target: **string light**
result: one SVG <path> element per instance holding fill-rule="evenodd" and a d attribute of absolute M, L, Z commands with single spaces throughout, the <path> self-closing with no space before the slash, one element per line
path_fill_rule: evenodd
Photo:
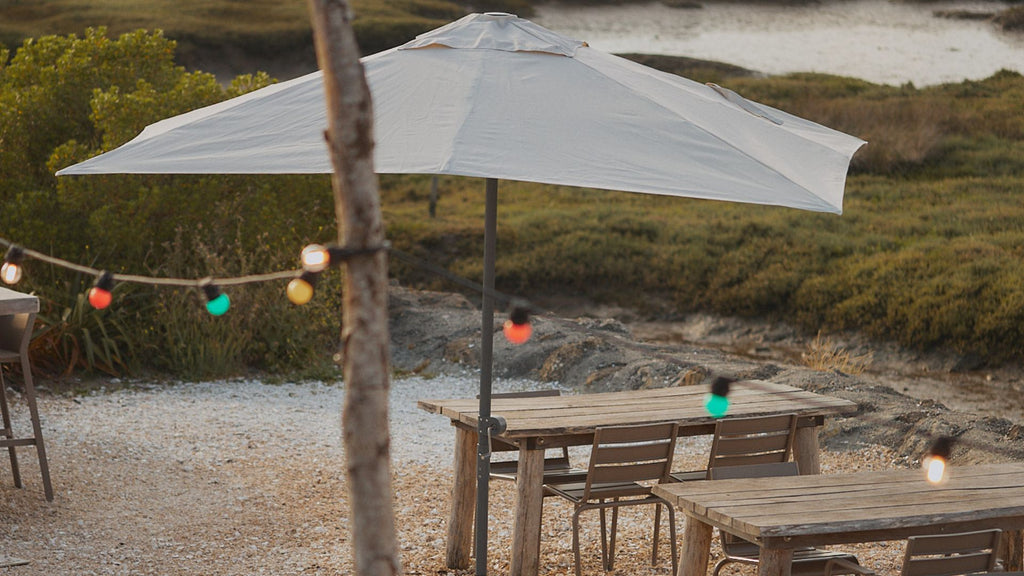
<path fill-rule="evenodd" d="M 718 376 L 711 384 L 710 391 L 705 400 L 705 407 L 711 416 L 718 418 L 725 416 L 729 406 L 729 401 L 728 396 L 731 384 L 736 380 L 722 376 Z"/>
<path fill-rule="evenodd" d="M 466 288 L 487 294 L 497 302 L 511 303 L 515 298 L 494 290 L 484 289 L 477 283 L 456 275 L 445 269 L 385 244 L 378 247 L 353 249 L 340 247 L 322 247 L 328 254 L 328 262 L 339 262 L 350 256 L 371 254 L 383 251 Z M 17 283 L 22 274 L 21 262 L 27 257 L 80 273 L 95 276 L 102 276 L 108 272 L 74 263 L 26 248 L 20 247 L 0 236 L 0 246 L 8 246 L 3 267 L 0 271 L 0 278 L 9 284 Z M 731 383 L 737 383 L 747 388 L 756 389 L 761 387 L 757 381 L 747 381 L 739 382 L 732 378 L 718 377 L 713 381 L 705 406 L 714 417 L 724 416 L 728 409 L 728 392 Z M 229 278 L 217 278 L 218 286 L 234 286 L 262 282 L 287 280 L 294 281 L 305 275 L 301 269 L 280 271 Z M 197 279 L 167 278 L 115 273 L 109 275 L 112 281 L 157 286 L 196 287 Z M 948 467 L 948 460 L 953 438 L 939 438 L 925 460 L 925 468 L 936 471 L 936 476 L 943 478 Z M 622 346 L 651 355 L 666 362 L 688 368 L 690 365 L 669 354 L 659 352 L 603 330 L 599 333 L 602 338 L 616 341 Z M 548 316 L 552 322 L 574 330 L 591 331 L 576 322 Z M 224 296 L 220 301 L 224 307 L 220 314 L 226 312 L 230 304 L 227 295 L 221 294 L 219 288 L 212 285 L 208 288 L 203 286 L 204 296 L 208 290 L 215 292 L 213 298 Z M 986 450 L 1002 451 L 990 445 L 983 445 Z M 1007 451 L 1006 455 L 1015 456 L 1015 452 Z M 858 418 L 868 419 L 863 413 Z M 207 305 L 209 311 L 209 297 Z"/>
<path fill-rule="evenodd" d="M 524 301 L 516 299 L 512 301 L 510 305 L 511 309 L 509 317 L 503 324 L 503 332 L 507 340 L 513 344 L 519 345 L 527 342 L 532 334 L 532 327 L 529 320 L 529 305 Z"/>
<path fill-rule="evenodd" d="M 206 280 L 201 285 L 202 290 L 207 301 L 206 308 L 209 313 L 214 316 L 221 316 L 225 314 L 230 307 L 230 300 L 227 294 L 221 291 L 219 287 L 210 280 Z"/>
<path fill-rule="evenodd" d="M 926 474 L 926 478 L 929 483 L 936 485 L 945 483 L 948 479 L 948 461 L 951 456 L 952 447 L 954 440 L 952 437 L 945 436 L 937 438 L 930 448 L 928 455 L 924 458 L 922 463 Z"/>
<path fill-rule="evenodd" d="M 289 282 L 286 288 L 286 294 L 289 300 L 294 304 L 299 305 L 303 305 L 309 302 L 313 297 L 315 283 L 320 273 L 307 271 L 303 272 L 300 276 L 293 279 Z"/>
<path fill-rule="evenodd" d="M 21 264 L 24 258 L 24 253 L 23 249 L 15 245 L 11 245 L 6 253 L 4 263 L 0 269 L 0 277 L 7 285 L 13 285 L 19 282 L 22 277 L 22 269 Z"/>
<path fill-rule="evenodd" d="M 88 301 L 95 309 L 105 309 L 112 303 L 112 296 L 111 292 L 114 285 L 113 275 L 109 272 L 103 271 L 98 277 L 94 285 L 90 290 L 88 294 Z"/>
<path fill-rule="evenodd" d="M 331 264 L 330 254 L 325 246 L 318 244 L 310 244 L 303 248 L 300 255 L 303 270 L 314 273 L 318 273 L 326 269 Z"/>

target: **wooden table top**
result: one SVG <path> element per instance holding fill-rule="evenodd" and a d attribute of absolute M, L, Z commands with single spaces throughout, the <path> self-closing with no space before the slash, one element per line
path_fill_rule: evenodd
<path fill-rule="evenodd" d="M 512 439 L 536 437 L 561 438 L 591 434 L 597 426 L 626 425 L 675 420 L 684 427 L 680 434 L 711 434 L 715 420 L 704 407 L 704 398 L 708 391 L 705 386 L 684 386 L 602 393 L 524 398 L 492 398 L 491 414 L 505 419 L 508 428 L 499 436 Z M 733 384 L 729 395 L 730 405 L 727 416 L 749 416 L 779 413 L 793 413 L 810 418 L 852 413 L 857 410 L 856 404 L 847 400 L 815 394 L 795 387 L 764 381 L 740 381 Z M 479 411 L 479 399 L 418 400 L 418 408 L 446 416 L 454 423 L 476 428 Z"/>
<path fill-rule="evenodd" d="M 34 313 L 39 311 L 39 301 L 37 297 L 32 295 L 27 294 L 2 287 L 0 287 L 0 315 L 5 315 L 25 313 Z"/>
<path fill-rule="evenodd" d="M 996 527 L 1008 530 L 1024 529 L 1024 463 L 1013 463 L 952 467 L 948 483 L 937 486 L 927 483 L 921 469 L 905 469 L 856 473 L 691 482 L 657 485 L 653 491 L 693 517 L 765 546 L 778 548 L 901 539 L 919 534 L 965 531 Z"/>

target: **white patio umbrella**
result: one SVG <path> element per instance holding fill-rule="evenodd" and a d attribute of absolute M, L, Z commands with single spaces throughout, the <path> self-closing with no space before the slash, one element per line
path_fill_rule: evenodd
<path fill-rule="evenodd" d="M 490 412 L 497 179 L 505 179 L 789 207 L 840 214 L 849 160 L 864 141 L 744 98 L 722 87 L 701 84 L 611 55 L 509 14 L 474 14 L 420 36 L 406 44 L 362 59 L 374 103 L 375 169 L 378 173 L 425 173 L 487 177 L 480 405 L 481 435 L 476 541 L 477 573 L 486 565 L 487 448 L 484 437 L 494 424 Z M 323 133 L 327 123 L 322 78 L 318 72 L 155 123 L 122 147 L 57 172 L 57 176 L 106 173 L 332 173 Z"/>

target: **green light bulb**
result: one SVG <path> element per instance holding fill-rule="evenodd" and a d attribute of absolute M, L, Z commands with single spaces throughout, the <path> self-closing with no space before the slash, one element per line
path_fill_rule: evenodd
<path fill-rule="evenodd" d="M 726 414 L 729 405 L 729 401 L 727 397 L 713 394 L 708 394 L 705 403 L 705 407 L 711 416 L 718 418 L 722 417 Z"/>
<path fill-rule="evenodd" d="M 222 293 L 207 302 L 206 307 L 210 314 L 216 316 L 220 316 L 226 313 L 230 306 L 230 301 L 226 293 Z"/>

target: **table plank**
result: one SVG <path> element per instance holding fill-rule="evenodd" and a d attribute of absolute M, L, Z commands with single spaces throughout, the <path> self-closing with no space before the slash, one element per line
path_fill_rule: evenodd
<path fill-rule="evenodd" d="M 39 310 L 39 301 L 37 297 L 32 295 L 19 292 L 6 288 L 0 286 L 0 315 L 8 315 L 26 313 L 37 313 Z"/>
<path fill-rule="evenodd" d="M 704 387 L 689 386 L 635 391 L 586 394 L 543 398 L 501 398 L 492 400 L 491 413 L 505 419 L 508 427 L 501 437 L 512 439 L 526 437 L 575 435 L 591 433 L 596 426 L 639 424 L 654 421 L 686 421 L 689 426 L 713 426 L 715 420 L 703 407 Z M 730 415 L 749 416 L 790 411 L 803 416 L 817 416 L 853 413 L 857 408 L 855 404 L 843 399 L 821 396 L 788 386 L 764 381 L 737 382 L 731 395 Z M 417 406 L 427 411 L 444 415 L 466 426 L 476 426 L 479 404 L 475 399 L 420 400 Z"/>

